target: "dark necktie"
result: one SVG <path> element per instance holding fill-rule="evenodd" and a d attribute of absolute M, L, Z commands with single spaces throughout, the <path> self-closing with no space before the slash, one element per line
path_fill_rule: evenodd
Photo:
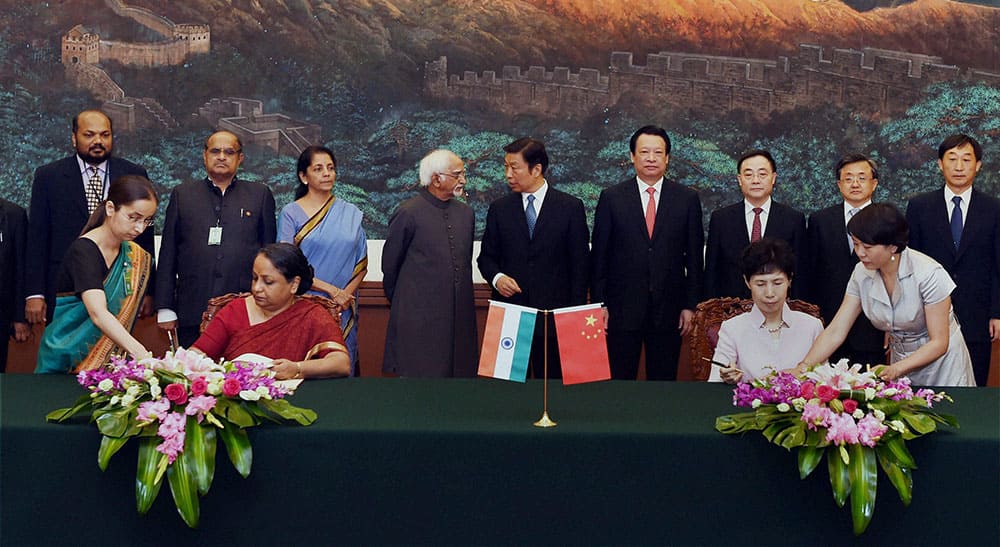
<path fill-rule="evenodd" d="M 959 196 L 954 196 L 952 199 L 954 206 L 951 217 L 950 226 L 955 249 L 958 250 L 961 239 L 963 228 L 963 221 L 961 207 L 962 198 Z"/>
<path fill-rule="evenodd" d="M 853 239 L 848 231 L 847 238 L 849 246 L 849 252 L 853 253 L 854 247 Z M 851 208 L 848 213 L 848 221 L 861 210 L 858 208 Z"/>
<path fill-rule="evenodd" d="M 86 194 L 88 213 L 92 213 L 101 203 L 103 196 L 103 179 L 100 175 L 99 169 L 95 166 L 91 166 L 92 173 L 88 181 L 86 189 Z"/>
<path fill-rule="evenodd" d="M 531 195 L 526 197 L 528 202 L 525 213 L 527 220 L 527 224 L 529 232 L 529 238 L 533 238 L 533 233 L 537 219 L 537 214 L 534 205 L 535 196 Z"/>
<path fill-rule="evenodd" d="M 755 216 L 754 216 L 751 233 L 751 237 L 750 239 L 751 243 L 755 242 L 761 239 L 762 235 L 762 227 L 761 222 L 760 215 L 763 211 L 763 209 L 759 207 L 752 208 Z"/>

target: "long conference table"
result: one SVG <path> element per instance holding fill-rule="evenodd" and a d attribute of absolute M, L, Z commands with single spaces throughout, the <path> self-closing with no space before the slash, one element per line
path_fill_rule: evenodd
<path fill-rule="evenodd" d="M 913 503 L 906 509 L 881 471 L 874 519 L 864 536 L 853 538 L 849 510 L 835 507 L 824 464 L 805 480 L 798 479 L 795 454 L 769 444 L 758 434 L 727 436 L 714 431 L 715 416 L 733 412 L 729 386 L 694 383 L 608 382 L 566 387 L 549 382 L 549 413 L 559 426 L 545 430 L 532 425 L 542 411 L 542 382 L 520 384 L 491 380 L 350 379 L 306 382 L 291 401 L 317 411 L 320 419 L 310 427 L 265 425 L 250 430 L 254 465 L 249 479 L 239 478 L 220 447 L 212 490 L 201 501 L 201 525 L 189 530 L 177 515 L 166 483 L 146 517 L 135 513 L 135 443 L 128 443 L 103 474 L 95 463 L 100 434 L 83 418 L 63 425 L 44 422 L 46 412 L 69 405 L 83 392 L 72 377 L 0 375 L 0 545 L 131 545 L 531 544 L 768 545 L 996 545 L 1000 539 L 1000 388 L 950 389 L 957 403 L 946 406 L 962 425 L 908 443 L 916 462 Z"/>

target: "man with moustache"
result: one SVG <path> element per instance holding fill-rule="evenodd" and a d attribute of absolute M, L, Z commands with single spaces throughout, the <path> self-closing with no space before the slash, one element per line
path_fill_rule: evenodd
<path fill-rule="evenodd" d="M 177 330 L 179 344 L 188 348 L 197 338 L 202 315 L 210 298 L 232 292 L 250 291 L 253 261 L 260 247 L 276 241 L 275 203 L 271 190 L 262 183 L 239 180 L 237 171 L 244 158 L 242 144 L 236 135 L 227 131 L 217 131 L 206 140 L 203 155 L 207 175 L 204 179 L 182 183 L 172 191 L 166 214 L 160 250 L 156 297 L 158 327 L 165 330 Z"/>
<path fill-rule="evenodd" d="M 420 189 L 416 195 L 401 203 L 390 219 L 382 254 L 383 288 L 391 306 L 385 342 L 383 371 L 406 377 L 474 377 L 477 373 L 477 350 L 478 344 L 472 280 L 472 251 L 475 225 L 473 211 L 468 205 L 454 198 L 462 195 L 466 179 L 464 161 L 449 150 L 435 150 L 421 160 L 419 168 Z"/>
<path fill-rule="evenodd" d="M 951 295 L 954 311 L 959 321 L 971 358 L 977 385 L 986 385 L 989 372 L 992 343 L 1000 339 L 1000 200 L 975 189 L 973 183 L 982 166 L 982 147 L 974 137 L 956 133 L 944 139 L 938 148 L 938 166 L 945 180 L 943 188 L 915 196 L 909 201 L 906 214 L 910 227 L 909 246 L 925 253 L 940 263 L 951 276 L 957 286 Z"/>
<path fill-rule="evenodd" d="M 812 260 L 810 270 L 816 274 L 807 288 L 809 301 L 818 305 L 825 323 L 829 325 L 838 310 L 844 298 L 848 282 L 858 262 L 853 243 L 846 229 L 846 223 L 858 212 L 872 203 L 872 196 L 878 184 L 878 171 L 873 161 L 861 154 L 850 154 L 840 159 L 834 168 L 843 202 L 813 213 L 808 220 L 807 239 Z M 872 364 L 886 364 L 883 332 L 874 327 L 862 313 L 855 322 L 843 344 L 830 357 L 831 363 L 846 357 L 851 363 Z"/>
<path fill-rule="evenodd" d="M 700 297 L 702 269 L 703 237 L 701 202 L 696 191 L 665 178 L 672 146 L 665 129 L 650 125 L 638 129 L 629 140 L 630 156 L 637 176 L 601 191 L 595 214 L 591 255 L 591 301 L 605 303 L 609 360 L 613 379 L 637 379 L 640 352 L 645 348 L 646 375 L 649 380 L 675 380 L 677 375 L 677 363 L 682 336 L 692 329 L 693 311 Z"/>
<path fill-rule="evenodd" d="M 549 185 L 544 175 L 550 161 L 543 142 L 524 137 L 505 146 L 505 175 L 512 193 L 493 202 L 488 209 L 478 264 L 482 276 L 492 284 L 492 299 L 545 310 L 585 304 L 587 293 L 588 230 L 585 211 L 582 201 Z M 544 377 L 545 324 L 537 320 L 530 355 L 533 377 Z M 548 378 L 562 378 L 553 316 L 548 313 Z"/>
<path fill-rule="evenodd" d="M 775 161 L 767 150 L 751 150 L 741 156 L 737 163 L 737 180 L 744 197 L 742 201 L 714 211 L 710 219 L 707 241 L 705 264 L 705 298 L 726 297 L 750 298 L 750 291 L 741 273 L 740 262 L 743 250 L 751 243 L 765 237 L 786 240 L 795 255 L 795 270 L 798 279 L 808 280 L 806 248 L 806 225 L 803 213 L 773 200 L 772 195 L 776 179 Z M 804 284 L 793 281 L 790 288 L 790 297 L 795 298 L 804 298 Z"/>
<path fill-rule="evenodd" d="M 124 175 L 139 175 L 148 179 L 146 170 L 132 162 L 112 156 L 113 148 L 112 122 L 104 113 L 97 110 L 86 110 L 73 117 L 71 124 L 72 131 L 71 140 L 75 154 L 38 168 L 35 172 L 30 201 L 26 267 L 25 289 L 27 297 L 24 304 L 25 316 L 29 323 L 40 323 L 52 320 L 55 304 L 56 277 L 63 258 L 70 244 L 77 238 L 94 209 L 103 203 L 111 180 Z M 154 250 L 153 230 L 146 230 L 135 241 L 153 256 Z M 146 295 L 139 316 L 149 315 L 153 309 L 152 295 Z"/>

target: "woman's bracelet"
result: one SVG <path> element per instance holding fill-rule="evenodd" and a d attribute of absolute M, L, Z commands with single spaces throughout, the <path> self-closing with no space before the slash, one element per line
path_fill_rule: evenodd
<path fill-rule="evenodd" d="M 302 363 L 297 361 L 298 362 L 295 362 L 297 370 L 296 378 L 301 378 L 303 377 L 302 372 Z"/>

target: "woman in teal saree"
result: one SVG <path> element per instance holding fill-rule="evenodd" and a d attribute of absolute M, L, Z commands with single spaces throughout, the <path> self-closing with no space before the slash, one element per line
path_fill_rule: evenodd
<path fill-rule="evenodd" d="M 328 297 L 340 306 L 343 337 L 351 358 L 351 376 L 358 376 L 357 291 L 367 272 L 367 247 L 366 236 L 362 226 L 362 213 L 357 207 L 334 196 L 332 192 L 336 179 L 336 161 L 332 151 L 326 147 L 312 146 L 305 149 L 299 157 L 297 171 L 300 182 L 296 189 L 296 200 L 283 208 L 278 220 L 278 241 L 292 243 L 300 247 L 315 271 L 312 293 Z"/>
<path fill-rule="evenodd" d="M 110 186 L 107 200 L 94 211 L 78 239 L 71 244 L 63 261 L 57 283 L 57 298 L 53 322 L 46 327 L 39 350 L 35 373 L 66 373 L 97 368 L 108 362 L 111 356 L 126 352 L 137 358 L 149 357 L 149 351 L 130 334 L 150 279 L 152 256 L 132 241 L 152 224 L 158 202 L 151 184 L 145 177 L 130 175 L 115 179 Z"/>

